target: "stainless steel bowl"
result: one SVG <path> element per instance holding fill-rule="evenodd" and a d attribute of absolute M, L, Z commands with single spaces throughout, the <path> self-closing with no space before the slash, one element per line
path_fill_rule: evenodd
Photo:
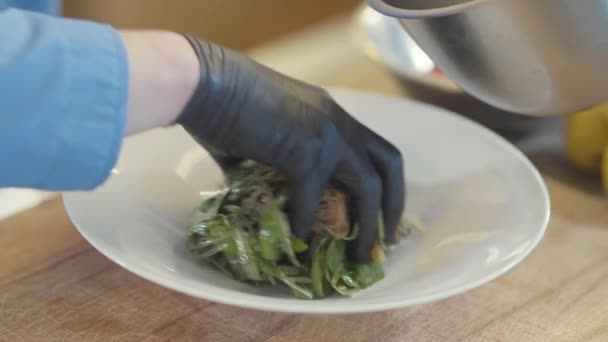
<path fill-rule="evenodd" d="M 398 79 L 409 95 L 419 100 L 449 109 L 481 124 L 508 138 L 522 138 L 536 132 L 546 125 L 550 119 L 520 115 L 502 110 L 487 104 L 471 96 L 465 92 L 446 76 L 435 72 L 435 65 L 432 61 L 401 26 L 398 20 L 380 13 L 365 5 L 357 9 L 354 16 L 354 42 L 370 59 L 385 67 Z"/>
<path fill-rule="evenodd" d="M 608 98 L 608 0 L 367 0 L 375 10 L 400 19 L 401 24 L 440 69 L 465 90 L 481 100 L 508 111 L 540 116 L 550 116 L 575 112 L 602 103 Z"/>

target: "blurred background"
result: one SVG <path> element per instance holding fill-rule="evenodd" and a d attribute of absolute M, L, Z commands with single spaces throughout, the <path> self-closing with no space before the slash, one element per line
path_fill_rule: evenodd
<path fill-rule="evenodd" d="M 89 19 L 108 23 L 120 28 L 148 28 L 163 29 L 194 34 L 241 51 L 251 48 L 259 44 L 302 29 L 355 8 L 363 0 L 207 0 L 182 0 L 178 1 L 154 0 L 100 0 L 94 1 L 64 0 L 64 16 Z"/>

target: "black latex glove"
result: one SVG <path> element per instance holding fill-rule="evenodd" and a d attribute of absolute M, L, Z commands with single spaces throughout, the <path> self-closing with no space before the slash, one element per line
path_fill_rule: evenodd
<path fill-rule="evenodd" d="M 231 158 L 246 158 L 275 167 L 286 175 L 289 185 L 289 216 L 292 229 L 297 236 L 306 239 L 311 231 L 321 194 L 330 179 L 341 184 L 351 197 L 356 214 L 354 218 L 360 229 L 358 237 L 350 246 L 351 257 L 360 262 L 369 262 L 371 246 L 377 235 L 377 214 L 383 210 L 387 238 L 393 237 L 404 207 L 404 181 L 402 157 L 398 149 L 351 117 L 324 90 L 290 78 L 261 65 L 242 55 L 216 45 L 187 36 L 199 58 L 201 66 L 200 84 L 177 121 L 219 161 L 225 161 Z"/>

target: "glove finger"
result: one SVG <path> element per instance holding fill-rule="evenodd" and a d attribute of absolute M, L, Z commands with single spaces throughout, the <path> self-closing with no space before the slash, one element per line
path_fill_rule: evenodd
<path fill-rule="evenodd" d="M 359 156 L 352 151 L 347 158 L 338 166 L 335 180 L 344 186 L 350 196 L 352 207 L 355 211 L 353 216 L 358 227 L 358 234 L 356 238 L 349 246 L 349 251 L 351 259 L 356 262 L 367 263 L 371 261 L 371 250 L 374 242 L 377 238 L 377 220 L 381 205 L 382 186 L 382 182 L 375 169 L 366 156 Z"/>
<path fill-rule="evenodd" d="M 318 208 L 324 184 L 315 178 L 311 177 L 306 181 L 290 181 L 289 186 L 289 195 L 288 210 L 292 233 L 305 241 L 310 237 Z"/>
<path fill-rule="evenodd" d="M 385 228 L 385 238 L 386 242 L 391 243 L 395 242 L 395 233 L 400 221 L 404 210 L 406 189 L 404 171 L 404 164 L 401 152 L 395 147 L 387 141 L 380 137 L 373 134 L 375 136 L 369 144 L 369 157 L 379 175 L 382 179 L 382 210 Z"/>

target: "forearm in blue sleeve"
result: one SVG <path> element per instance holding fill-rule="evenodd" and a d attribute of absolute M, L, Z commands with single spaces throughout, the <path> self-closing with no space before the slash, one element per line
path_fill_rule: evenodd
<path fill-rule="evenodd" d="M 117 32 L 109 26 L 89 22 L 52 17 L 14 9 L 0 11 L 0 187 L 28 187 L 49 190 L 66 190 L 91 189 L 102 183 L 109 175 L 117 159 L 125 126 L 128 89 L 128 70 L 126 53 Z"/>
<path fill-rule="evenodd" d="M 4 6 L 5 7 L 19 8 L 22 9 L 52 15 L 60 15 L 62 4 L 62 0 L 0 0 L 0 8 Z"/>

